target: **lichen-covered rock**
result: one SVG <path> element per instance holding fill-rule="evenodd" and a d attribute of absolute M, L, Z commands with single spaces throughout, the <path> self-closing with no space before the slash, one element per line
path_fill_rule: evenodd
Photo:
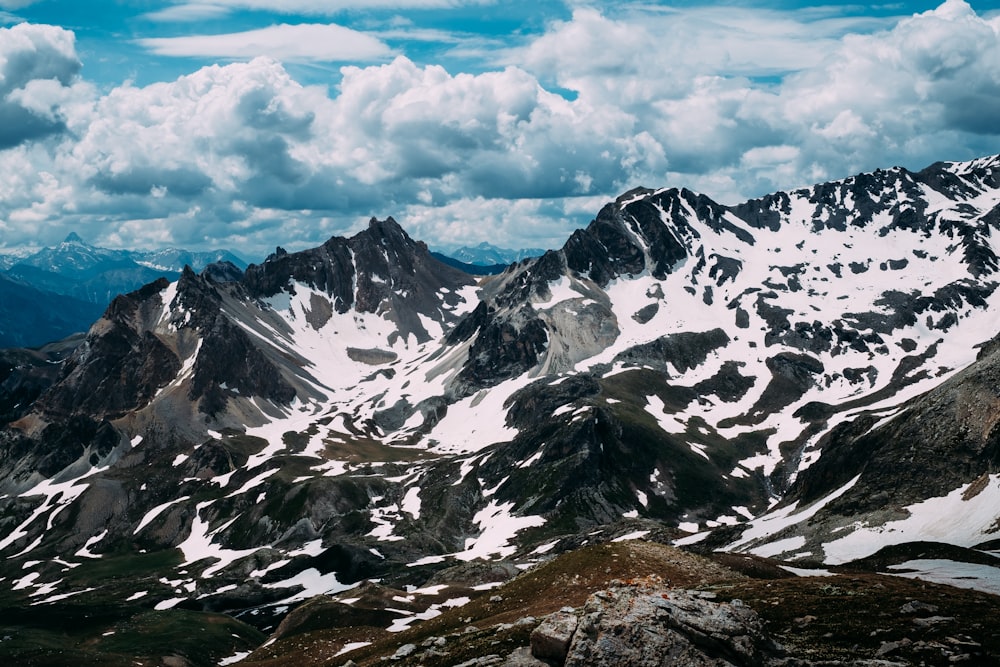
<path fill-rule="evenodd" d="M 703 598 L 697 592 L 670 589 L 655 577 L 597 593 L 591 596 L 584 607 L 564 664 L 568 667 L 596 665 L 608 665 L 654 667 L 676 665 L 715 667 L 731 665 L 765 665 L 780 649 L 763 631 L 761 621 L 755 612 L 738 601 L 719 603 Z"/>

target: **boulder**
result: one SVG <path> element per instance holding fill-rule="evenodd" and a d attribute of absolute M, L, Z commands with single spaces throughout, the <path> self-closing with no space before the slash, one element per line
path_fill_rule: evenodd
<path fill-rule="evenodd" d="M 547 616 L 539 626 L 530 634 L 531 654 L 536 658 L 555 661 L 561 664 L 565 659 L 578 624 L 577 617 L 571 608 L 565 608 Z"/>
<path fill-rule="evenodd" d="M 676 665 L 713 667 L 766 665 L 781 649 L 764 634 L 761 621 L 755 612 L 737 600 L 727 603 L 714 602 L 704 598 L 698 592 L 672 589 L 655 577 L 596 593 L 588 598 L 564 663 L 568 667 L 603 664 L 646 666 L 650 667 Z"/>

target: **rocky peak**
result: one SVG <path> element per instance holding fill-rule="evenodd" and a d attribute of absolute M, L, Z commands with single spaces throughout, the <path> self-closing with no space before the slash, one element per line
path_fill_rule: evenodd
<path fill-rule="evenodd" d="M 999 438 L 996 344 L 984 346 L 980 365 L 962 375 L 1000 299 L 989 277 L 996 268 L 988 229 L 997 224 L 996 194 L 950 199 L 908 171 L 895 169 L 728 207 L 685 189 L 636 190 L 608 205 L 564 246 L 475 285 L 473 278 L 438 263 L 390 218 L 302 253 L 278 251 L 240 277 L 228 268 L 183 272 L 176 284 L 156 283 L 116 300 L 30 415 L 36 430 L 0 430 L 0 469 L 35 495 L 0 497 L 6 582 L 17 582 L 26 607 L 44 594 L 106 595 L 73 583 L 48 558 L 88 545 L 76 572 L 108 570 L 93 554 L 147 553 L 182 565 L 157 587 L 132 576 L 106 594 L 117 603 L 143 590 L 139 608 L 165 603 L 231 609 L 275 609 L 365 578 L 394 577 L 393 585 L 422 585 L 433 572 L 499 558 L 507 568 L 592 539 L 609 526 L 616 537 L 656 531 L 657 539 L 707 540 L 706 529 L 754 527 L 733 549 L 758 550 L 756 516 L 790 488 L 802 511 L 769 538 L 802 557 L 820 558 L 831 537 L 876 519 L 901 519 L 931 492 L 979 509 L 988 530 L 962 542 L 971 545 L 995 538 Z M 677 636 L 665 638 L 682 654 L 711 634 L 713 656 L 741 664 L 768 663 L 771 649 L 739 606 L 653 589 L 652 598 L 641 591 L 611 591 L 582 613 L 570 612 L 564 658 L 601 649 L 646 621 L 620 620 L 640 605 Z M 933 177 L 981 187 L 993 167 L 940 166 Z M 82 493 L 79 499 L 41 480 L 56 473 Z M 962 379 L 931 392 L 950 376 Z"/>
<path fill-rule="evenodd" d="M 612 203 L 605 206 L 587 228 L 574 232 L 562 249 L 568 268 L 603 287 L 615 278 L 623 274 L 639 274 L 645 269 L 645 257 L 642 249 L 627 226 L 620 206 Z"/>
<path fill-rule="evenodd" d="M 361 312 L 376 312 L 388 306 L 402 306 L 402 303 L 389 303 L 403 296 L 424 310 L 430 310 L 429 299 L 443 287 L 453 288 L 474 283 L 471 277 L 432 258 L 426 245 L 412 240 L 392 217 L 382 221 L 372 218 L 367 229 L 349 238 L 334 236 L 318 248 L 295 253 L 274 253 L 263 265 L 251 265 L 245 273 L 244 282 L 251 294 L 260 297 L 272 296 L 295 281 L 325 292 L 331 298 L 336 312 L 345 313 L 353 308 Z"/>
<path fill-rule="evenodd" d="M 202 270 L 201 275 L 205 276 L 211 281 L 217 283 L 239 282 L 243 279 L 244 273 L 239 267 L 230 261 L 226 260 L 210 263 Z"/>
<path fill-rule="evenodd" d="M 179 370 L 180 362 L 174 352 L 152 333 L 150 323 L 158 318 L 162 305 L 159 294 L 170 284 L 164 277 L 136 291 L 115 298 L 100 319 L 91 328 L 84 341 L 65 364 L 62 379 L 40 398 L 37 404 L 38 409 L 51 417 L 84 414 L 101 418 L 118 416 L 145 405 Z"/>

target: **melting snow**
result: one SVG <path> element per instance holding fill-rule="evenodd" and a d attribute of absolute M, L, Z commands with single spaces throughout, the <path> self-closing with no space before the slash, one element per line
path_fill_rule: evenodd
<path fill-rule="evenodd" d="M 845 493 L 856 484 L 860 478 L 860 474 L 827 496 L 817 501 L 810 506 L 797 511 L 797 503 L 793 503 L 788 506 L 764 515 L 749 522 L 746 529 L 739 540 L 727 546 L 726 550 L 740 550 L 751 542 L 773 535 L 786 528 L 800 523 L 809 519 L 825 506 Z"/>
<path fill-rule="evenodd" d="M 487 559 L 494 554 L 502 558 L 510 556 L 516 551 L 516 547 L 509 544 L 518 532 L 526 528 L 541 526 L 546 522 L 541 516 L 514 517 L 509 511 L 515 507 L 513 503 L 499 503 L 495 500 L 491 500 L 487 507 L 476 513 L 474 520 L 480 527 L 482 533 L 477 537 L 467 539 L 464 551 L 452 555 L 459 560 L 470 561 L 478 558 Z"/>
<path fill-rule="evenodd" d="M 1000 510 L 1000 474 L 989 475 L 988 483 L 982 491 L 967 500 L 963 497 L 973 483 L 963 485 L 945 496 L 929 499 L 904 508 L 911 515 L 907 518 L 877 526 L 856 526 L 848 535 L 824 544 L 825 562 L 831 564 L 843 563 L 870 555 L 885 546 L 918 540 L 943 542 L 968 547 L 996 538 L 995 527 Z"/>
<path fill-rule="evenodd" d="M 233 655 L 223 659 L 218 663 L 220 667 L 225 667 L 229 665 L 237 663 L 241 661 L 245 658 L 249 656 L 251 652 L 247 651 L 248 652 L 238 652 Z"/>
<path fill-rule="evenodd" d="M 236 518 L 211 531 L 207 522 L 201 518 L 201 510 L 211 505 L 212 501 L 197 504 L 192 523 L 190 534 L 186 540 L 177 547 L 184 553 L 185 565 L 189 565 L 205 559 L 215 559 L 217 562 L 204 570 L 201 577 L 208 578 L 235 561 L 256 552 L 258 548 L 243 550 L 236 550 L 228 549 L 212 542 L 213 536 L 221 532 L 233 522 Z"/>
<path fill-rule="evenodd" d="M 314 568 L 310 568 L 288 579 L 263 585 L 268 588 L 281 589 L 302 586 L 302 591 L 282 600 L 282 604 L 289 604 L 310 598 L 319 595 L 332 595 L 353 588 L 356 584 L 345 585 L 339 582 L 336 577 L 335 573 L 323 574 Z"/>
<path fill-rule="evenodd" d="M 78 557 L 96 559 L 102 558 L 100 554 L 95 554 L 89 551 L 90 548 L 96 545 L 107 536 L 108 530 L 106 529 L 101 533 L 88 539 L 88 540 L 82 548 L 77 551 L 74 555 Z"/>
<path fill-rule="evenodd" d="M 899 570 L 890 574 L 898 576 L 923 580 L 1000 595 L 1000 568 L 983 564 L 976 564 L 943 559 L 917 559 L 889 566 L 890 570 Z"/>
<path fill-rule="evenodd" d="M 836 576 L 828 570 L 823 569 L 798 568 L 785 565 L 778 565 L 783 569 L 800 577 L 805 577 Z"/>
<path fill-rule="evenodd" d="M 763 557 L 772 557 L 802 548 L 806 542 L 806 538 L 801 536 L 796 536 L 788 538 L 764 544 L 764 545 L 750 549 L 749 552 Z"/>
<path fill-rule="evenodd" d="M 163 503 L 149 510 L 140 521 L 132 533 L 137 534 L 147 525 L 166 509 L 171 506 L 188 500 L 191 496 L 185 496 Z"/>
<path fill-rule="evenodd" d="M 652 531 L 646 530 L 640 530 L 620 536 L 611 540 L 613 542 L 621 542 L 631 540 L 636 540 L 644 537 Z"/>
<path fill-rule="evenodd" d="M 421 488 L 415 486 L 408 489 L 401 503 L 401 511 L 407 513 L 415 520 L 419 519 L 421 506 L 420 492 Z"/>
<path fill-rule="evenodd" d="M 337 657 L 346 654 L 362 647 L 369 646 L 372 642 L 365 642 L 351 642 L 344 645 L 333 657 Z"/>

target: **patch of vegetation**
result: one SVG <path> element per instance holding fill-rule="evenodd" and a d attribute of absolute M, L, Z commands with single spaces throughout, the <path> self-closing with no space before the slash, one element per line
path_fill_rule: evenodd
<path fill-rule="evenodd" d="M 371 627 L 327 629 L 299 634 L 257 651 L 240 664 L 255 667 L 290 667 L 303 665 L 340 664 L 349 658 L 360 665 L 379 665 L 401 645 L 409 643 L 427 647 L 441 645 L 441 655 L 421 655 L 393 661 L 394 665 L 424 665 L 428 667 L 445 667 L 488 654 L 507 655 L 518 647 L 528 646 L 530 633 L 538 622 L 517 623 L 527 617 L 539 619 L 565 606 L 581 607 L 591 593 L 605 588 L 614 580 L 624 581 L 656 574 L 678 587 L 695 588 L 742 579 L 742 575 L 704 558 L 658 543 L 633 541 L 586 546 L 566 553 L 526 571 L 495 590 L 481 593 L 464 606 L 444 611 L 440 616 L 414 625 L 403 632 L 392 634 Z M 333 661 L 328 657 L 348 642 L 373 642 Z"/>
<path fill-rule="evenodd" d="M 0 608 L 0 664 L 22 667 L 61 667 L 81 665 L 109 667 L 171 664 L 163 659 L 175 656 L 184 661 L 173 663 L 199 667 L 216 666 L 220 660 L 240 650 L 247 651 L 263 642 L 265 636 L 251 627 L 227 616 L 179 610 L 135 612 L 137 608 L 119 604 L 53 604 L 40 607 Z"/>
<path fill-rule="evenodd" d="M 240 650 L 249 650 L 263 642 L 266 637 L 259 631 L 228 616 L 185 610 L 167 610 L 141 613 L 117 624 L 112 628 L 113 634 L 103 635 L 93 648 L 103 653 L 118 654 L 155 658 L 160 656 L 179 655 L 185 657 L 194 665 L 217 665 L 220 660 Z"/>
<path fill-rule="evenodd" d="M 73 587 L 98 586 L 102 588 L 112 587 L 118 582 L 128 582 L 129 586 L 134 586 L 135 582 L 145 579 L 155 582 L 163 573 L 171 570 L 183 562 L 183 555 L 177 548 L 143 553 L 128 552 L 113 554 L 105 554 L 99 559 L 88 559 L 83 561 L 81 565 L 69 571 L 66 575 L 66 582 Z"/>
<path fill-rule="evenodd" d="M 344 440 L 325 440 L 325 454 L 329 460 L 338 460 L 356 463 L 392 462 L 411 462 L 427 458 L 426 452 L 421 449 L 391 446 L 374 439 L 344 434 Z"/>
<path fill-rule="evenodd" d="M 831 577 L 796 577 L 771 581 L 747 580 L 719 590 L 728 599 L 738 598 L 750 606 L 764 619 L 766 630 L 796 656 L 813 660 L 850 660 L 864 657 L 907 660 L 914 664 L 948 664 L 952 656 L 966 655 L 965 664 L 1000 665 L 1000 640 L 991 621 L 1000 610 L 1000 597 L 974 591 L 878 574 L 857 574 Z"/>

